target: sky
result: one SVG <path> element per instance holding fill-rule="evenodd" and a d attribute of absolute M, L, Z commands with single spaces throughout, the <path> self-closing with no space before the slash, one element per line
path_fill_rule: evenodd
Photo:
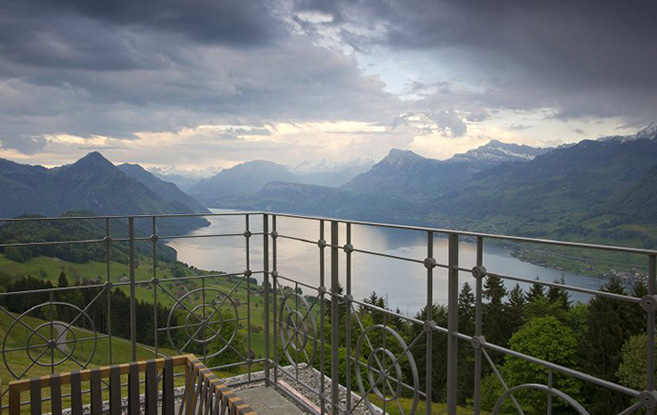
<path fill-rule="evenodd" d="M 99 151 L 115 163 L 130 162 L 174 172 L 202 174 L 251 160 L 268 160 L 293 166 L 303 162 L 336 164 L 361 159 L 381 160 L 391 148 L 409 149 L 427 157 L 443 159 L 494 140 L 549 147 L 608 135 L 631 134 L 657 120 L 657 2 L 604 0 L 552 1 L 514 0 L 115 0 L 0 0 L 0 157 L 23 163 L 53 166 L 70 163 L 92 151 Z"/>

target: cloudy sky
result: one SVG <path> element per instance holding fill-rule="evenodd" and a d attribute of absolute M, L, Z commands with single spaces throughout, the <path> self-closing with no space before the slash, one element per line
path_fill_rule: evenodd
<path fill-rule="evenodd" d="M 305 160 L 339 162 L 359 158 L 381 159 L 392 147 L 413 150 L 423 155 L 442 159 L 493 140 L 545 146 L 608 135 L 631 133 L 657 119 L 657 2 L 604 0 L 554 1 L 502 0 L 298 0 L 0 0 L 0 157 L 23 163 L 53 165 L 67 164 L 96 149 L 116 163 L 127 162 L 182 171 L 214 170 L 248 160 L 264 159 L 294 166 Z"/>

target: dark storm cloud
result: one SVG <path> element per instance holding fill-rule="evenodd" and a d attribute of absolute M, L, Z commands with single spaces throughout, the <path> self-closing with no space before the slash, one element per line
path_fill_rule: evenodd
<path fill-rule="evenodd" d="M 653 21 L 657 13 L 657 1 L 582 0 L 574 1 L 543 1 L 509 0 L 499 1 L 425 0 L 345 1 L 321 2 L 319 8 L 312 2 L 299 2 L 299 10 L 316 9 L 334 15 L 336 22 L 378 23 L 386 26 L 386 34 L 374 40 L 394 50 L 410 50 L 431 53 L 447 48 L 469 55 L 470 62 L 480 67 L 481 77 L 499 78 L 500 83 L 483 95 L 471 98 L 486 99 L 489 106 L 505 107 L 507 101 L 511 107 L 534 108 L 546 105 L 556 108 L 555 117 L 565 119 L 593 116 L 623 116 L 630 122 L 644 123 L 656 117 L 657 97 L 657 26 Z"/>
<path fill-rule="evenodd" d="M 182 33 L 204 43 L 236 45 L 241 47 L 267 44 L 286 35 L 286 31 L 272 15 L 267 7 L 268 3 L 260 0 L 137 0 L 114 0 L 100 1 L 78 0 L 40 0 L 41 4 L 82 14 L 91 18 L 121 25 L 152 28 L 168 32 Z"/>
<path fill-rule="evenodd" d="M 4 147 L 33 152 L 45 141 L 24 138 L 60 134 L 88 137 L 98 135 L 132 140 L 137 131 L 174 131 L 182 128 L 238 120 L 254 125 L 265 121 L 316 120 L 331 117 L 358 119 L 364 107 L 372 114 L 381 114 L 393 99 L 383 92 L 379 78 L 363 76 L 355 59 L 314 45 L 307 38 L 290 35 L 288 25 L 268 9 L 270 3 L 258 1 L 84 1 L 22 1 L 7 1 L 0 18 L 0 137 Z"/>

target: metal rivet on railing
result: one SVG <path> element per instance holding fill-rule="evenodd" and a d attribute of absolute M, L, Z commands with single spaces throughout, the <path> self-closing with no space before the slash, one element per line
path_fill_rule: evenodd
<path fill-rule="evenodd" d="M 346 295 L 343 297 L 346 302 L 352 302 L 353 300 L 353 295 Z"/>
<path fill-rule="evenodd" d="M 321 248 L 325 248 L 327 245 L 326 240 L 322 239 L 319 239 L 317 243 L 318 247 Z"/>
<path fill-rule="evenodd" d="M 429 331 L 437 329 L 438 326 L 437 325 L 435 321 L 431 320 L 429 321 L 425 321 L 424 323 L 424 327 L 426 331 Z"/>
<path fill-rule="evenodd" d="M 246 269 L 244 272 L 244 276 L 248 278 L 248 277 L 252 276 L 252 271 L 250 269 Z"/>
<path fill-rule="evenodd" d="M 155 234 L 154 234 L 150 236 L 150 240 L 153 242 L 157 242 L 159 239 L 159 237 Z"/>
<path fill-rule="evenodd" d="M 327 288 L 324 286 L 319 286 L 317 289 L 319 294 L 324 294 L 328 292 Z"/>
<path fill-rule="evenodd" d="M 477 279 L 483 278 L 487 275 L 487 271 L 485 267 L 483 266 L 475 266 L 474 268 L 473 266 L 472 273 L 473 277 Z"/>
<path fill-rule="evenodd" d="M 246 230 L 243 234 L 245 238 L 248 238 L 252 236 L 252 232 L 247 230 L 247 232 Z"/>
<path fill-rule="evenodd" d="M 113 239 L 108 236 L 107 236 L 103 238 L 103 242 L 108 245 L 111 244 L 112 240 Z"/>
<path fill-rule="evenodd" d="M 153 277 L 150 282 L 155 285 L 157 285 L 159 283 L 159 279 L 155 277 Z"/>
<path fill-rule="evenodd" d="M 653 312 L 657 311 L 657 296 L 655 295 L 647 295 L 643 297 L 642 296 L 640 304 L 644 311 L 649 312 Z"/>
<path fill-rule="evenodd" d="M 473 337 L 472 337 L 470 342 L 472 347 L 477 350 L 483 347 L 486 343 L 485 337 L 483 336 L 475 336 Z"/>
<path fill-rule="evenodd" d="M 274 271 L 270 272 L 270 275 L 274 277 L 279 277 L 279 275 L 280 275 L 278 271 Z"/>
<path fill-rule="evenodd" d="M 352 253 L 354 250 L 354 246 L 351 244 L 345 244 L 343 248 L 344 252 L 347 253 Z"/>
<path fill-rule="evenodd" d="M 436 267 L 437 266 L 437 262 L 435 258 L 431 257 L 429 257 L 424 259 L 424 266 L 428 269 L 432 269 Z"/>
<path fill-rule="evenodd" d="M 274 231 L 273 230 L 270 234 L 271 238 L 275 239 L 279 236 L 278 232 Z"/>
<path fill-rule="evenodd" d="M 649 409 L 654 408 L 657 406 L 657 391 L 653 390 L 654 391 L 644 391 L 640 393 L 639 398 L 645 407 Z"/>

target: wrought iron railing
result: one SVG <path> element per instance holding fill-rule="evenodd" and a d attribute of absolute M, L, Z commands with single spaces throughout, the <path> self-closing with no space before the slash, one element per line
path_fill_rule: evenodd
<path fill-rule="evenodd" d="M 31 255 L 79 255 L 86 268 L 61 261 L 64 270 L 77 273 L 75 283 L 53 286 L 47 270 L 32 269 L 37 276 L 0 294 L 0 308 L 4 386 L 10 379 L 193 352 L 212 370 L 245 374 L 240 383 L 264 382 L 294 399 L 307 410 L 323 413 L 387 412 L 409 414 L 437 411 L 429 402 L 444 401 L 447 414 L 455 414 L 460 403 L 475 413 L 530 413 L 537 408 L 530 403 L 541 397 L 546 413 L 584 413 L 600 389 L 618 398 L 615 413 L 653 413 L 657 402 L 655 387 L 655 332 L 657 251 L 416 227 L 258 212 L 233 212 L 208 215 L 174 215 L 3 219 L 4 226 L 15 226 L 0 246 L 6 268 Z M 487 280 L 507 281 L 562 290 L 612 302 L 633 315 L 639 313 L 645 342 L 645 388 L 632 388 L 586 370 L 574 360 L 557 361 L 491 341 L 490 326 L 485 326 L 484 312 L 495 305 L 485 298 Z M 534 275 L 519 275 L 490 260 L 483 246 L 507 246 L 541 247 L 543 255 L 561 255 L 564 249 L 570 259 L 588 256 L 593 262 L 620 259 L 645 270 L 647 281 L 644 291 L 633 295 L 560 282 L 534 280 Z M 364 270 L 354 270 L 355 258 L 367 257 L 408 264 L 422 292 L 424 310 L 393 311 L 383 302 L 361 300 L 364 290 L 357 283 Z M 243 269 L 200 270 L 167 262 L 165 242 L 191 238 L 229 239 L 243 252 Z M 421 251 L 397 251 L 368 246 L 359 239 L 360 230 L 385 229 L 425 239 Z M 183 221 L 198 216 L 228 220 L 223 231 L 171 236 L 159 233 L 160 221 Z M 76 238 L 60 234 L 38 235 L 30 240 L 23 225 L 55 223 L 94 223 Z M 473 283 L 472 327 L 460 329 L 459 292 L 464 280 Z M 532 382 L 510 383 L 501 367 L 509 362 L 523 362 L 535 376 Z M 411 275 L 370 275 L 370 289 L 377 290 L 378 282 L 395 278 L 403 284 Z M 285 253 L 299 249 L 309 253 L 302 263 Z M 75 246 L 95 247 L 92 254 L 61 250 Z M 436 307 L 439 289 L 445 291 L 445 308 Z M 206 252 L 220 258 L 224 244 Z M 495 399 L 482 409 L 482 398 L 492 393 Z M 289 384 L 308 397 L 303 399 L 290 391 Z M 293 224 L 306 223 L 302 235 Z M 576 351 L 585 360 L 587 348 Z M 464 242 L 474 249 L 464 253 Z"/>

